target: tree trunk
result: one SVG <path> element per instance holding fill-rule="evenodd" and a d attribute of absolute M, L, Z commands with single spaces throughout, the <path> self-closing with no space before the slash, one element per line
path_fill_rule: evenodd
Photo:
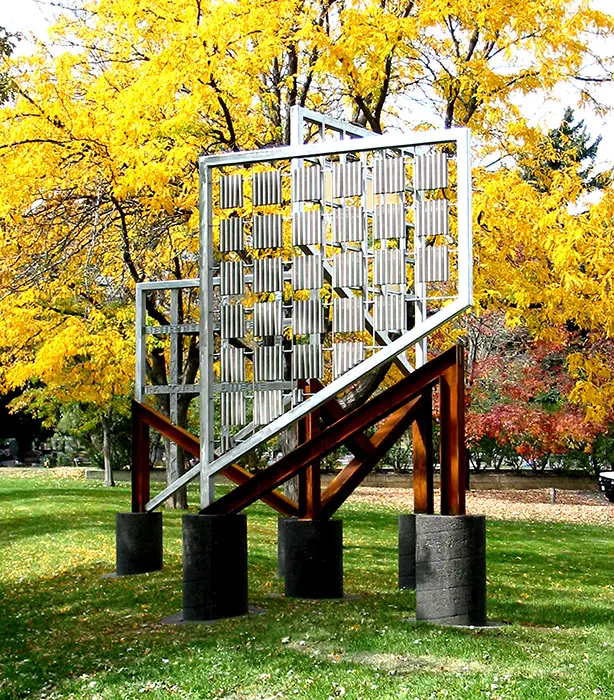
<path fill-rule="evenodd" d="M 174 482 L 185 473 L 185 454 L 183 450 L 165 438 L 165 445 L 167 484 Z M 183 486 L 167 499 L 164 506 L 174 509 L 188 509 L 187 487 Z M 178 418 L 177 425 L 183 428 L 187 428 L 187 415 L 190 402 L 190 397 L 180 397 L 178 400 Z"/>
<path fill-rule="evenodd" d="M 110 406 L 105 413 L 103 413 L 101 421 L 103 436 L 102 446 L 104 470 L 104 486 L 110 487 L 114 486 L 112 457 L 111 436 L 111 420 L 112 410 Z"/>

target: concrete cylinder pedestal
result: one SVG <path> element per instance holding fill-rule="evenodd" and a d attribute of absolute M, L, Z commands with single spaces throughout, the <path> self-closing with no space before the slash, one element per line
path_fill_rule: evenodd
<path fill-rule="evenodd" d="M 183 518 L 183 619 L 187 621 L 203 621 L 248 614 L 247 533 L 247 522 L 244 514 L 226 516 L 186 514 Z"/>
<path fill-rule="evenodd" d="M 415 514 L 404 514 L 399 516 L 398 521 L 398 582 L 399 588 L 414 590 L 416 587 L 416 527 Z"/>
<path fill-rule="evenodd" d="M 156 571 L 162 569 L 162 514 L 158 511 L 149 513 L 116 513 L 116 574 L 119 576 L 141 574 Z"/>
<path fill-rule="evenodd" d="M 283 561 L 285 584 L 285 595 L 289 597 L 318 599 L 343 597 L 343 563 L 342 520 L 313 521 L 289 518 L 278 528 L 282 542 L 280 546 L 283 553 Z"/>
<path fill-rule="evenodd" d="M 280 517 L 278 520 L 278 546 L 277 550 L 278 556 L 278 576 L 282 579 L 285 575 L 285 529 L 286 523 L 292 520 L 296 520 L 296 518 Z"/>
<path fill-rule="evenodd" d="M 416 520 L 416 620 L 451 625 L 468 625 L 481 626 L 486 624 L 486 575 L 485 518 L 481 516 L 457 516 L 423 515 L 417 514 Z"/>

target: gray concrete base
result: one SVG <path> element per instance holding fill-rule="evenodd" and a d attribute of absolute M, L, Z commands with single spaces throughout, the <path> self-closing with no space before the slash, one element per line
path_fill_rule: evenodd
<path fill-rule="evenodd" d="M 286 597 L 318 599 L 331 598 L 343 598 L 343 565 L 342 520 L 313 521 L 287 518 L 279 530 L 283 540 L 282 546 Z"/>
<path fill-rule="evenodd" d="M 278 554 L 278 577 L 283 578 L 285 575 L 285 541 L 286 537 L 285 532 L 286 523 L 297 518 L 280 517 L 278 520 L 278 546 L 277 550 Z"/>
<path fill-rule="evenodd" d="M 121 576 L 148 573 L 162 569 L 162 514 L 158 511 L 149 513 L 116 513 L 116 575 Z"/>
<path fill-rule="evenodd" d="M 183 517 L 183 621 L 204 621 L 248 614 L 247 535 L 247 523 L 245 514 L 226 516 L 187 514 Z"/>
<path fill-rule="evenodd" d="M 471 626 L 486 626 L 486 599 L 485 518 L 481 516 L 446 516 L 417 514 L 416 520 L 416 620 L 446 625 Z"/>
<path fill-rule="evenodd" d="M 185 619 L 183 610 L 166 617 L 161 620 L 161 624 L 168 625 L 176 625 L 180 626 L 187 625 L 196 625 L 201 624 L 210 625 L 220 621 L 220 620 L 226 618 L 221 618 L 206 620 L 192 620 Z M 254 616 L 258 616 L 266 613 L 266 609 L 249 606 L 248 611 L 245 615 Z"/>
<path fill-rule="evenodd" d="M 398 582 L 399 588 L 413 590 L 416 588 L 416 535 L 415 514 L 403 514 L 398 516 Z"/>

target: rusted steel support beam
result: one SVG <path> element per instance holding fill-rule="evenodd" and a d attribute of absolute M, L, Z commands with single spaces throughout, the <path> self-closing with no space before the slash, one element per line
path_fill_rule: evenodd
<path fill-rule="evenodd" d="M 357 457 L 348 464 L 327 487 L 322 495 L 322 505 L 318 519 L 327 519 L 333 515 L 389 450 L 401 437 L 415 419 L 420 400 L 416 398 L 407 405 L 399 409 L 388 418 L 382 427 L 378 430 L 369 442 L 372 450 L 361 459 Z"/>
<path fill-rule="evenodd" d="M 373 454 L 374 450 L 372 442 L 360 432 L 347 441 L 346 446 L 356 457 L 364 458 L 364 456 Z M 335 399 L 325 404 L 321 409 L 321 415 L 326 425 L 330 425 L 343 417 L 347 413 Z"/>
<path fill-rule="evenodd" d="M 143 419 L 137 402 L 133 400 L 131 414 L 132 424 L 131 471 L 132 512 L 136 513 L 145 512 L 145 506 L 150 498 L 149 427 Z"/>
<path fill-rule="evenodd" d="M 316 459 L 298 474 L 298 510 L 300 518 L 315 519 L 320 509 L 321 496 L 320 473 L 320 460 Z M 308 442 L 320 432 L 320 411 L 317 409 L 297 423 L 298 445 Z M 302 381 L 298 383 L 309 393 L 314 393 L 318 389 L 308 381 Z"/>
<path fill-rule="evenodd" d="M 416 419 L 413 425 L 413 473 L 414 513 L 433 514 L 434 510 L 433 467 L 432 389 L 428 387 L 423 394 L 416 411 Z"/>
<path fill-rule="evenodd" d="M 440 410 L 441 476 L 441 515 L 465 515 L 466 468 L 465 426 L 464 413 L 464 348 L 459 343 L 455 348 L 456 356 L 454 365 L 445 371 L 440 378 Z"/>

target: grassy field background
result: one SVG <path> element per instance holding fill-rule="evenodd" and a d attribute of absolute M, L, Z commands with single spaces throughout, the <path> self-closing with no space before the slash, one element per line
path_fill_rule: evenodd
<path fill-rule="evenodd" d="M 164 511 L 164 570 L 145 576 L 102 580 L 114 567 L 114 513 L 129 510 L 130 492 L 125 485 L 112 489 L 76 478 L 64 478 L 51 471 L 20 477 L 0 474 L 0 698 L 215 698 L 261 700 L 268 698 L 593 698 L 614 698 L 614 528 L 554 523 L 487 521 L 489 619 L 509 624 L 488 630 L 452 629 L 410 623 L 415 613 L 415 594 L 396 590 L 396 511 L 387 507 L 347 503 L 339 514 L 344 520 L 345 590 L 357 598 L 322 602 L 287 600 L 281 596 L 283 585 L 276 575 L 276 514 L 261 505 L 248 509 L 250 604 L 267 610 L 264 614 L 200 625 L 162 626 L 161 619 L 181 609 L 181 512 Z"/>

